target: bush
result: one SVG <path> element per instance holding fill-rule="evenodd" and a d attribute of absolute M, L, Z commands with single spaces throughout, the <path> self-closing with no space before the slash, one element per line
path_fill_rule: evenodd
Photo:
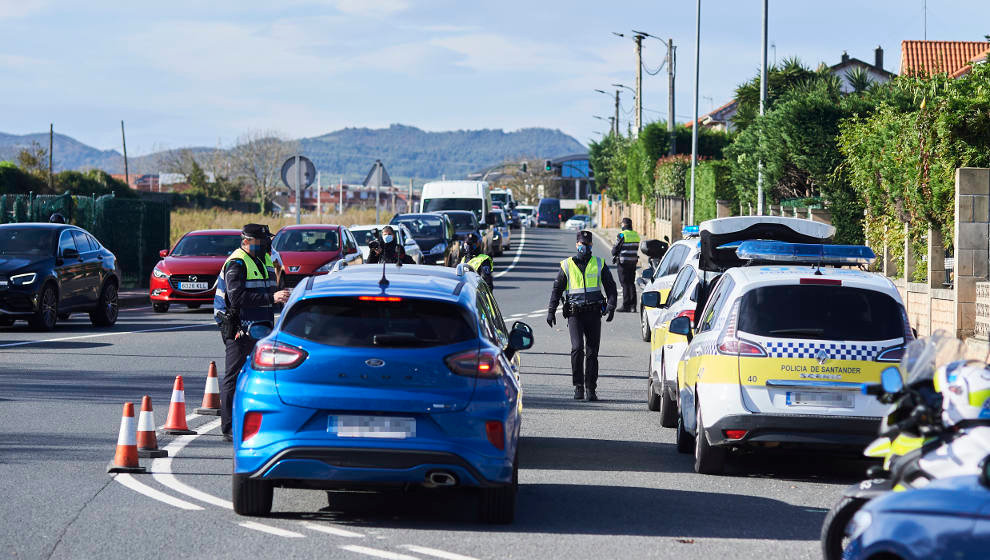
<path fill-rule="evenodd" d="M 656 161 L 654 173 L 654 184 L 653 193 L 658 196 L 686 196 L 686 184 L 689 179 L 691 156 L 683 155 L 675 155 L 661 158 Z"/>
<path fill-rule="evenodd" d="M 46 182 L 38 177 L 23 170 L 9 162 L 3 162 L 0 165 L 0 194 L 26 194 L 33 192 L 36 194 L 49 194 L 50 191 Z"/>
<path fill-rule="evenodd" d="M 714 219 L 717 215 L 717 200 L 724 200 L 728 201 L 733 214 L 737 214 L 739 206 L 737 194 L 729 179 L 729 164 L 722 160 L 711 160 L 698 163 L 696 170 L 695 199 L 694 210 L 695 224 L 710 219 Z"/>

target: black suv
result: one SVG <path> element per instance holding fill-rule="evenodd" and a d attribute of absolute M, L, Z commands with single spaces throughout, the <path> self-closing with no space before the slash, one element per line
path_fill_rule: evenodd
<path fill-rule="evenodd" d="M 59 319 L 67 319 L 72 312 L 87 312 L 93 324 L 99 326 L 110 326 L 116 322 L 118 314 L 118 292 L 120 276 L 116 257 L 85 230 L 72 225 L 39 223 L 0 224 L 0 325 L 8 326 L 18 319 L 27 320 L 31 327 L 40 330 L 52 330 Z"/>
<path fill-rule="evenodd" d="M 390 221 L 391 225 L 402 224 L 406 226 L 423 253 L 423 264 L 437 264 L 445 266 L 455 266 L 460 258 L 460 247 L 455 238 L 455 228 L 449 217 L 439 213 L 408 213 L 406 214 L 396 214 Z"/>

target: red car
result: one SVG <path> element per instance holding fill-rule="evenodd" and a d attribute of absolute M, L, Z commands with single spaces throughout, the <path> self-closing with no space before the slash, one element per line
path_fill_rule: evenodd
<path fill-rule="evenodd" d="M 150 297 L 155 312 L 163 313 L 168 311 L 170 304 L 176 303 L 185 305 L 192 309 L 199 308 L 202 304 L 212 305 L 218 276 L 225 259 L 241 244 L 240 230 L 225 229 L 223 230 L 203 230 L 190 232 L 184 235 L 170 251 L 164 249 L 160 253 L 162 259 L 154 268 L 150 282 Z"/>
<path fill-rule="evenodd" d="M 362 264 L 364 260 L 353 235 L 345 226 L 317 224 L 290 225 L 281 228 L 274 238 L 272 256 L 277 268 L 281 268 L 285 288 L 293 288 L 301 281 L 309 276 L 326 274 L 335 262 L 342 259 L 349 264 Z"/>

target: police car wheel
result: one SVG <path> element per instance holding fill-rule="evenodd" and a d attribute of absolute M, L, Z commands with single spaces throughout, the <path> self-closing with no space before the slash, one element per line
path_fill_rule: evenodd
<path fill-rule="evenodd" d="M 653 378 L 651 374 L 648 380 L 647 397 L 647 403 L 649 411 L 661 411 L 660 395 L 657 394 L 655 387 Z"/>
<path fill-rule="evenodd" d="M 169 309 L 169 303 L 153 303 L 153 311 L 157 313 L 166 313 Z"/>
<path fill-rule="evenodd" d="M 660 422 L 662 427 L 667 428 L 675 428 L 678 424 L 678 414 L 676 401 L 670 397 L 665 389 L 661 387 L 659 396 L 660 406 Z"/>
<path fill-rule="evenodd" d="M 641 337 L 643 341 L 650 342 L 651 338 L 651 330 L 648 325 L 645 310 L 642 310 L 640 314 L 641 314 Z"/>
<path fill-rule="evenodd" d="M 686 430 L 684 426 L 683 414 L 678 414 L 675 439 L 677 451 L 683 454 L 691 454 L 694 450 L 694 438 Z"/>
<path fill-rule="evenodd" d="M 706 434 L 702 418 L 700 405 L 696 401 L 696 426 L 695 449 L 695 458 L 694 471 L 700 474 L 721 474 L 724 470 L 727 450 L 723 447 L 712 446 L 709 441 Z"/>
<path fill-rule="evenodd" d="M 233 509 L 238 515 L 255 516 L 265 515 L 271 512 L 273 497 L 273 485 L 269 482 L 253 479 L 248 476 L 234 474 L 232 478 L 232 493 Z"/>

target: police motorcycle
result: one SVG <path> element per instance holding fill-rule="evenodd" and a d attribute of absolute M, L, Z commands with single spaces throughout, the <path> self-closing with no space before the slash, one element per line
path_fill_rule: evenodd
<path fill-rule="evenodd" d="M 959 475 L 979 473 L 981 460 L 990 453 L 990 407 L 983 406 L 990 403 L 990 370 L 983 362 L 962 360 L 963 343 L 941 330 L 930 337 L 914 341 L 907 345 L 899 365 L 883 370 L 880 384 L 863 385 L 863 392 L 890 406 L 880 425 L 879 436 L 864 451 L 865 456 L 884 459 L 882 466 L 872 466 L 867 471 L 868 479 L 850 487 L 825 518 L 821 534 L 821 547 L 825 560 L 840 560 L 848 538 L 847 529 L 855 514 L 869 501 L 887 493 L 925 487 L 933 480 Z"/>

